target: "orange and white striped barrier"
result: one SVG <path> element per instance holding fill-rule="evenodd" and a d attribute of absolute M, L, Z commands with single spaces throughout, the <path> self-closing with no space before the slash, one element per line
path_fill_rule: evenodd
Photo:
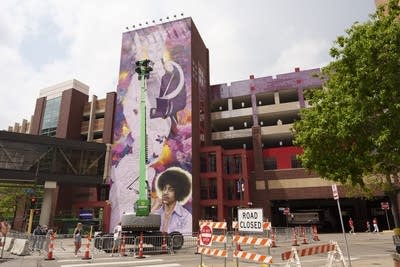
<path fill-rule="evenodd" d="M 227 227 L 227 223 L 225 222 L 219 222 L 201 221 L 200 223 L 199 221 L 200 229 L 207 226 L 213 229 L 219 229 L 223 230 L 223 234 L 221 235 L 211 235 L 211 238 L 209 246 L 214 242 L 219 243 L 223 243 L 225 248 L 221 249 L 217 248 L 205 247 L 199 245 L 203 243 L 198 242 L 197 251 L 199 252 L 200 256 L 200 266 L 203 266 L 203 255 L 211 256 L 216 257 L 223 257 L 224 259 L 224 264 L 226 267 L 226 261 L 228 256 L 227 247 L 226 249 L 227 238 L 226 233 Z M 203 237 L 199 234 L 198 240 Z"/>
<path fill-rule="evenodd" d="M 271 239 L 267 238 L 260 238 L 248 236 L 241 236 L 237 235 L 233 237 L 233 242 L 241 244 L 252 245 L 262 246 L 266 247 L 270 247 L 272 242 Z"/>
<path fill-rule="evenodd" d="M 320 241 L 319 236 L 318 238 L 318 233 L 317 226 L 315 225 L 312 226 L 312 231 L 313 241 Z"/>
<path fill-rule="evenodd" d="M 318 254 L 328 253 L 328 257 L 327 261 L 328 263 L 327 267 L 331 267 L 335 259 L 339 259 L 344 264 L 342 265 L 347 266 L 340 248 L 336 242 L 330 242 L 332 243 L 305 248 L 298 250 L 294 247 L 289 251 L 283 252 L 281 255 L 283 260 L 288 260 L 286 266 L 290 266 L 291 262 L 297 264 L 297 266 L 301 266 L 299 257 L 308 256 Z M 335 257 L 335 255 L 339 255 L 339 257 Z"/>
<path fill-rule="evenodd" d="M 270 230 L 272 229 L 271 222 L 267 221 L 265 222 L 263 222 L 263 230 L 271 231 Z M 238 221 L 233 221 L 232 224 L 232 229 L 239 229 L 239 225 Z"/>
<path fill-rule="evenodd" d="M 45 260 L 55 260 L 54 256 L 53 258 L 54 242 L 54 238 L 55 240 L 54 234 L 51 234 L 50 237 L 50 241 L 48 247 L 47 259 L 46 257 Z"/>
<path fill-rule="evenodd" d="M 228 255 L 227 250 L 223 249 L 217 249 L 213 248 L 201 247 L 200 249 L 200 253 L 204 255 L 220 257 L 228 257 Z"/>
<path fill-rule="evenodd" d="M 249 260 L 255 262 L 268 264 L 272 264 L 272 257 L 255 253 L 251 253 L 244 251 L 236 251 L 236 249 L 233 253 L 233 257 L 236 258 L 244 259 Z"/>
<path fill-rule="evenodd" d="M 214 229 L 226 229 L 227 227 L 227 223 L 225 222 L 216 222 L 208 221 L 204 221 L 199 223 L 200 228 L 202 228 L 204 226 L 208 226 Z"/>
<path fill-rule="evenodd" d="M 91 238 L 89 237 L 88 236 L 87 241 L 85 249 L 84 257 L 82 257 L 83 260 L 87 260 L 91 259 L 90 254 L 90 246 Z"/>

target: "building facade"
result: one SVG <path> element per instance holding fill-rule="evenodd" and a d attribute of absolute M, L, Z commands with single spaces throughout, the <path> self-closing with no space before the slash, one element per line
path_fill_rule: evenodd
<path fill-rule="evenodd" d="M 166 171 L 179 169 L 191 182 L 191 192 L 179 204 L 192 215 L 192 231 L 198 231 L 198 221 L 202 219 L 231 222 L 237 218 L 237 208 L 263 208 L 265 218 L 271 220 L 274 226 L 284 226 L 315 223 L 328 232 L 339 230 L 338 214 L 336 203 L 332 198 L 331 183 L 303 169 L 296 156 L 302 153 L 302 149 L 293 145 L 292 125 L 299 117 L 300 110 L 309 107 L 303 92 L 322 87 L 322 81 L 314 76 L 320 69 L 301 70 L 297 68 L 291 73 L 256 78 L 252 75 L 246 80 L 209 86 L 209 53 L 191 18 L 182 19 L 123 33 L 118 88 L 103 99 L 94 96 L 89 100 L 89 87 L 75 79 L 41 90 L 29 128 L 31 134 L 54 136 L 62 138 L 107 143 L 108 147 L 103 183 L 95 187 L 77 187 L 54 185 L 45 189 L 45 194 L 52 194 L 51 214 L 40 217 L 41 223 L 57 223 L 57 218 L 69 213 L 79 216 L 79 209 L 93 209 L 100 218 L 100 210 L 109 210 L 112 217 L 102 218 L 101 230 L 108 231 L 119 221 L 123 213 L 133 212 L 134 203 L 138 194 L 138 155 L 140 148 L 137 141 L 139 130 L 139 82 L 135 69 L 135 61 L 147 58 L 155 63 L 147 83 L 148 161 L 148 177 L 153 204 L 160 198 L 160 191 L 157 187 L 158 178 Z M 363 228 L 366 220 L 376 216 L 381 222 L 385 221 L 384 212 L 380 208 L 380 201 L 388 201 L 382 195 L 370 200 L 343 197 L 341 204 L 345 221 L 347 217 L 360 218 L 354 222 L 356 227 Z M 344 196 L 344 189 L 339 186 L 339 193 Z"/>

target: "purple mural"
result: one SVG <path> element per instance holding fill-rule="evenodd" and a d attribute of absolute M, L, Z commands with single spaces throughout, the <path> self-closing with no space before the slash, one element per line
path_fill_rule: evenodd
<path fill-rule="evenodd" d="M 112 149 L 112 162 L 110 180 L 110 199 L 112 208 L 111 219 L 111 227 L 115 226 L 119 221 L 123 213 L 132 213 L 134 205 L 138 197 L 139 181 L 139 108 L 140 82 L 135 71 L 135 61 L 149 59 L 155 63 L 147 83 L 147 134 L 149 162 L 147 166 L 148 170 L 148 181 L 151 186 L 152 212 L 161 215 L 161 230 L 167 232 L 178 231 L 183 233 L 192 231 L 192 114 L 191 91 L 191 19 L 183 19 L 129 32 L 123 34 L 117 99 L 114 123 L 114 143 Z"/>

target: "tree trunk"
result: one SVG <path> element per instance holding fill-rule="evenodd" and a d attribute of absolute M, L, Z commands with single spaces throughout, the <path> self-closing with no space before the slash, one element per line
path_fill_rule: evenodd
<path fill-rule="evenodd" d="M 396 190 L 388 195 L 391 203 L 391 211 L 393 216 L 394 222 L 394 224 L 396 228 L 400 227 L 399 212 L 399 208 L 397 200 L 398 199 L 397 197 L 399 194 L 400 193 Z"/>

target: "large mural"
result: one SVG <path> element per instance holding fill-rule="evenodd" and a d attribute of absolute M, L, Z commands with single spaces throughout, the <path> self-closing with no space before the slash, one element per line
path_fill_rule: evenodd
<path fill-rule="evenodd" d="M 135 68 L 135 61 L 149 59 L 155 63 L 147 83 L 147 101 L 146 105 L 147 113 L 148 169 L 148 183 L 151 189 L 152 213 L 161 214 L 161 231 L 168 232 L 178 231 L 184 233 L 192 231 L 192 137 L 191 72 L 191 19 L 183 19 L 128 32 L 123 34 L 117 99 L 114 122 L 114 143 L 112 147 L 112 162 L 110 180 L 110 199 L 112 208 L 111 219 L 111 229 L 121 220 L 121 216 L 125 213 L 134 213 L 133 207 L 139 195 L 139 136 L 140 116 L 139 112 L 140 84 Z"/>

